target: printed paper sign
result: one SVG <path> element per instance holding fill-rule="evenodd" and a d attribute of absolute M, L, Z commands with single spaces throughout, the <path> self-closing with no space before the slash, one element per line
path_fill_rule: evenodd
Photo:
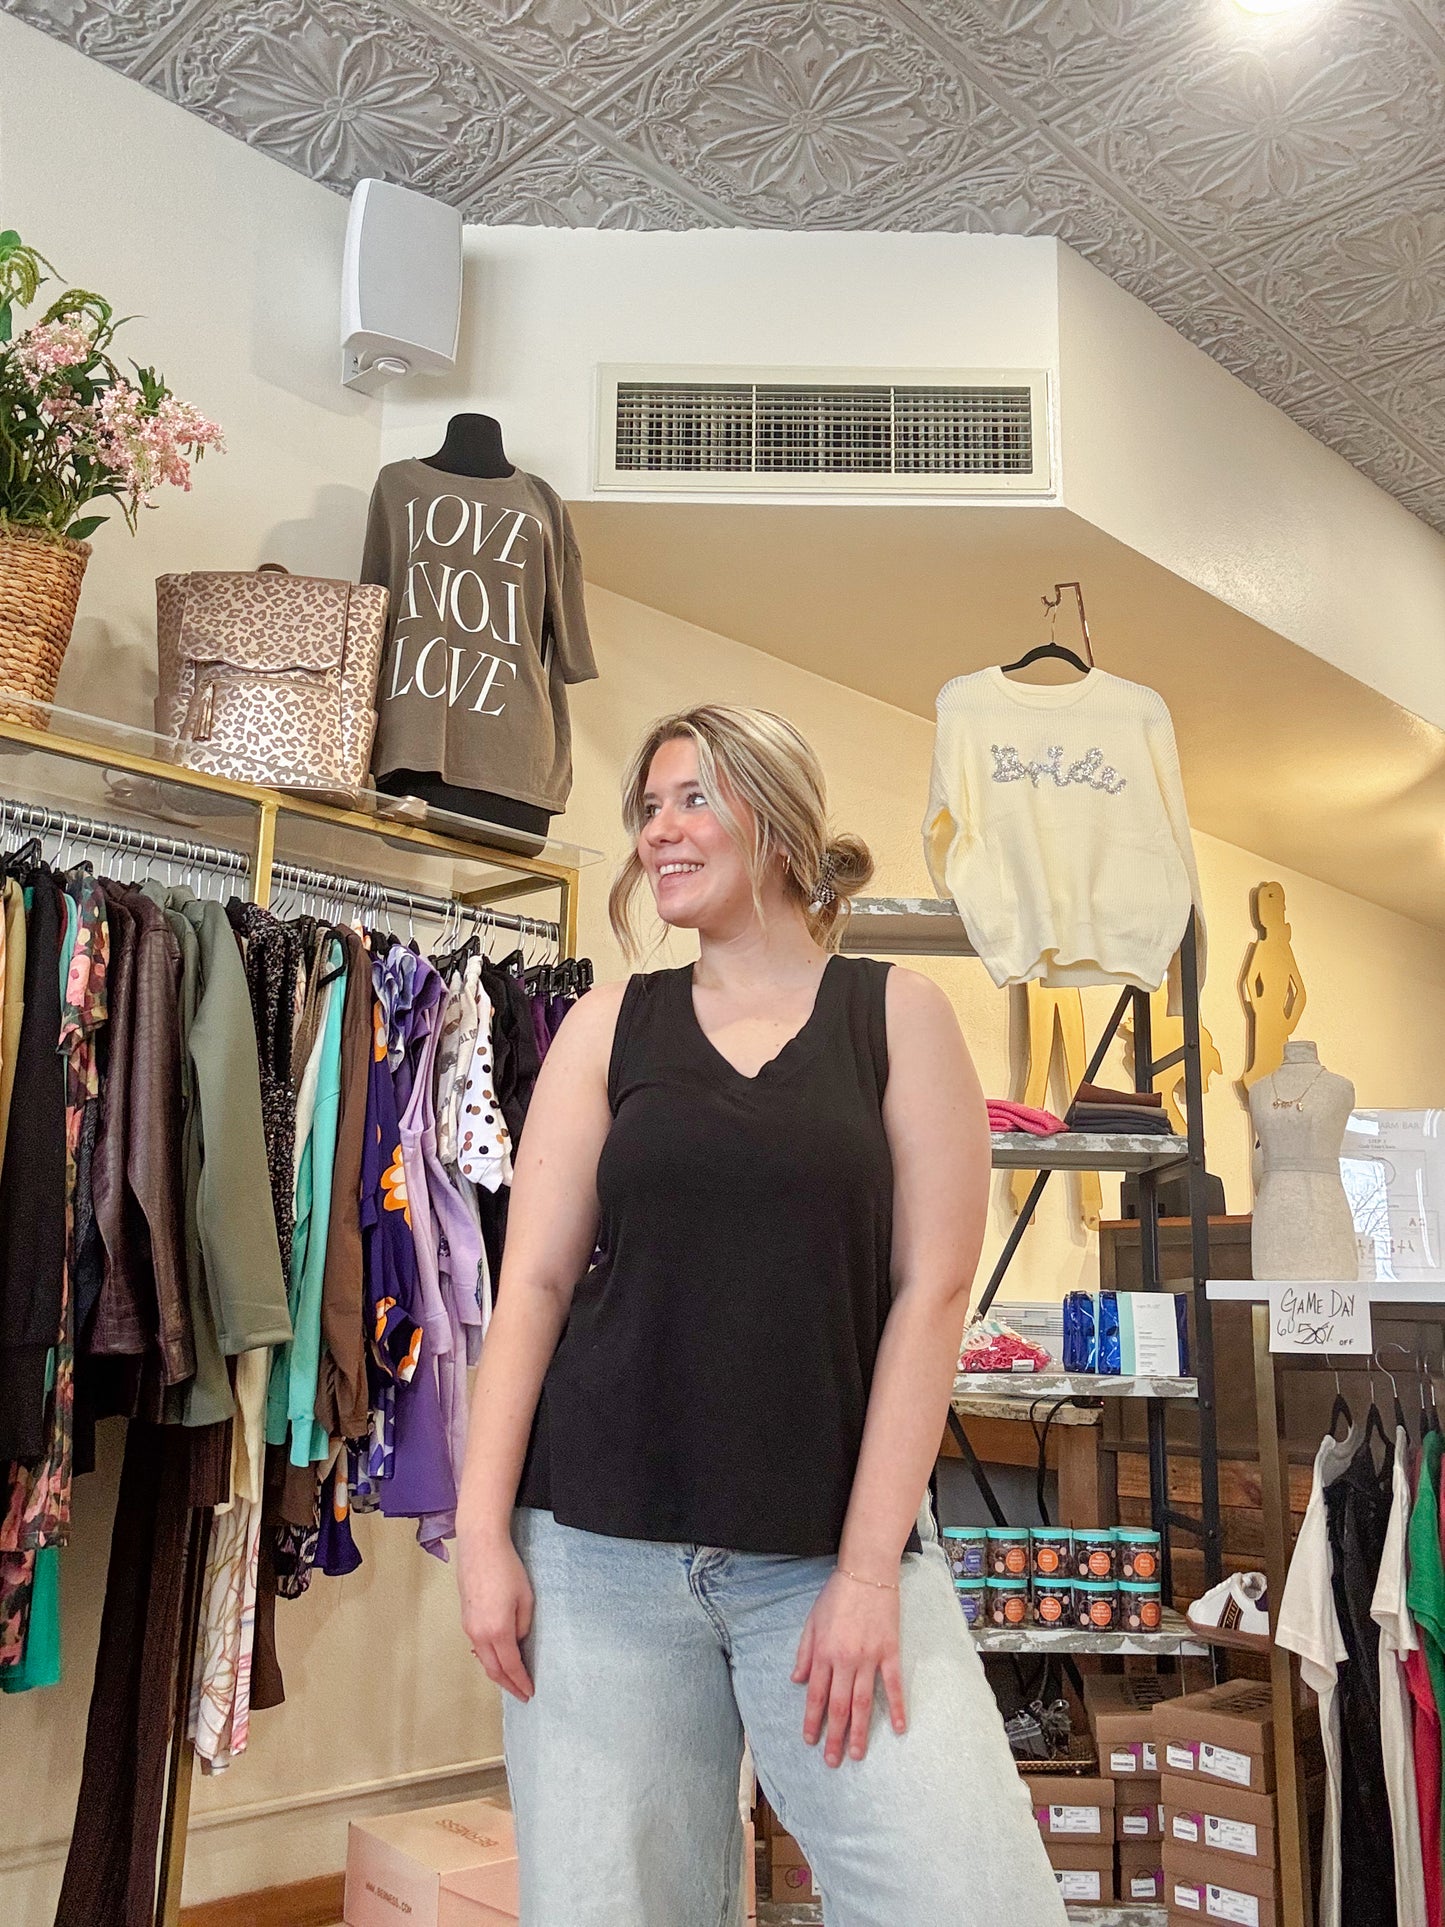
<path fill-rule="evenodd" d="M 1349 1119 L 1341 1154 L 1341 1174 L 1353 1216 L 1361 1278 L 1401 1283 L 1438 1281 L 1445 1276 L 1445 1247 L 1442 1243 L 1442 1210 L 1445 1206 L 1445 1111 L 1431 1110 L 1356 1110 Z"/>
<path fill-rule="evenodd" d="M 1371 1355 L 1374 1350 L 1370 1303 L 1365 1289 L 1352 1284 L 1273 1282 L 1269 1285 L 1270 1345 L 1271 1352 L 1328 1355 L 1354 1354 Z"/>

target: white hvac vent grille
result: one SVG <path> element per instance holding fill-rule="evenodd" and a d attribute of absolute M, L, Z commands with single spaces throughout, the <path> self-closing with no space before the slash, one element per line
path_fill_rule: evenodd
<path fill-rule="evenodd" d="M 803 379 L 804 371 L 744 371 L 657 369 L 603 369 L 600 484 L 630 488 L 828 487 L 978 490 L 1048 488 L 1046 377 L 1029 372 L 967 377 L 890 377 Z"/>

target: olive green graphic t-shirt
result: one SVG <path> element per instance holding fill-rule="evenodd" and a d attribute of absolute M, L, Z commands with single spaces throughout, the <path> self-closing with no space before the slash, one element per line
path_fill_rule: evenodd
<path fill-rule="evenodd" d="M 381 468 L 371 502 L 360 580 L 390 589 L 388 631 L 377 695 L 378 724 L 372 762 L 378 778 L 396 769 L 435 771 L 451 785 L 492 792 L 555 813 L 565 806 L 572 779 L 567 686 L 596 677 L 584 606 L 581 559 L 566 508 L 550 485 L 520 470 L 505 478 L 467 478 L 410 458 Z"/>

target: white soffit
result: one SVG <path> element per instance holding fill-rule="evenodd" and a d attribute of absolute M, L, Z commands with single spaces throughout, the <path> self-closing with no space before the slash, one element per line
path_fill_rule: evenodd
<path fill-rule="evenodd" d="M 1434 927 L 1445 929 L 1445 733 L 1064 509 L 1041 507 L 968 508 L 590 502 L 572 505 L 590 581 L 919 715 L 931 717 L 936 690 L 950 677 L 1015 657 L 1047 635 L 1040 597 L 1062 579 L 1083 581 L 1099 666 L 1161 690 L 1174 716 L 1194 823 L 1202 830 Z M 1077 637 L 1066 596 L 1059 639 Z"/>

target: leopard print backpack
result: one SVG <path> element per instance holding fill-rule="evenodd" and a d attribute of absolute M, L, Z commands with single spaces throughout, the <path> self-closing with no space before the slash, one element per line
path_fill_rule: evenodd
<path fill-rule="evenodd" d="M 293 575 L 269 563 L 256 572 L 190 572 L 157 578 L 159 682 L 156 703 L 156 731 L 175 744 L 179 762 L 192 769 L 353 805 L 365 786 L 376 721 L 375 694 L 387 619 L 388 592 L 384 587 Z"/>

